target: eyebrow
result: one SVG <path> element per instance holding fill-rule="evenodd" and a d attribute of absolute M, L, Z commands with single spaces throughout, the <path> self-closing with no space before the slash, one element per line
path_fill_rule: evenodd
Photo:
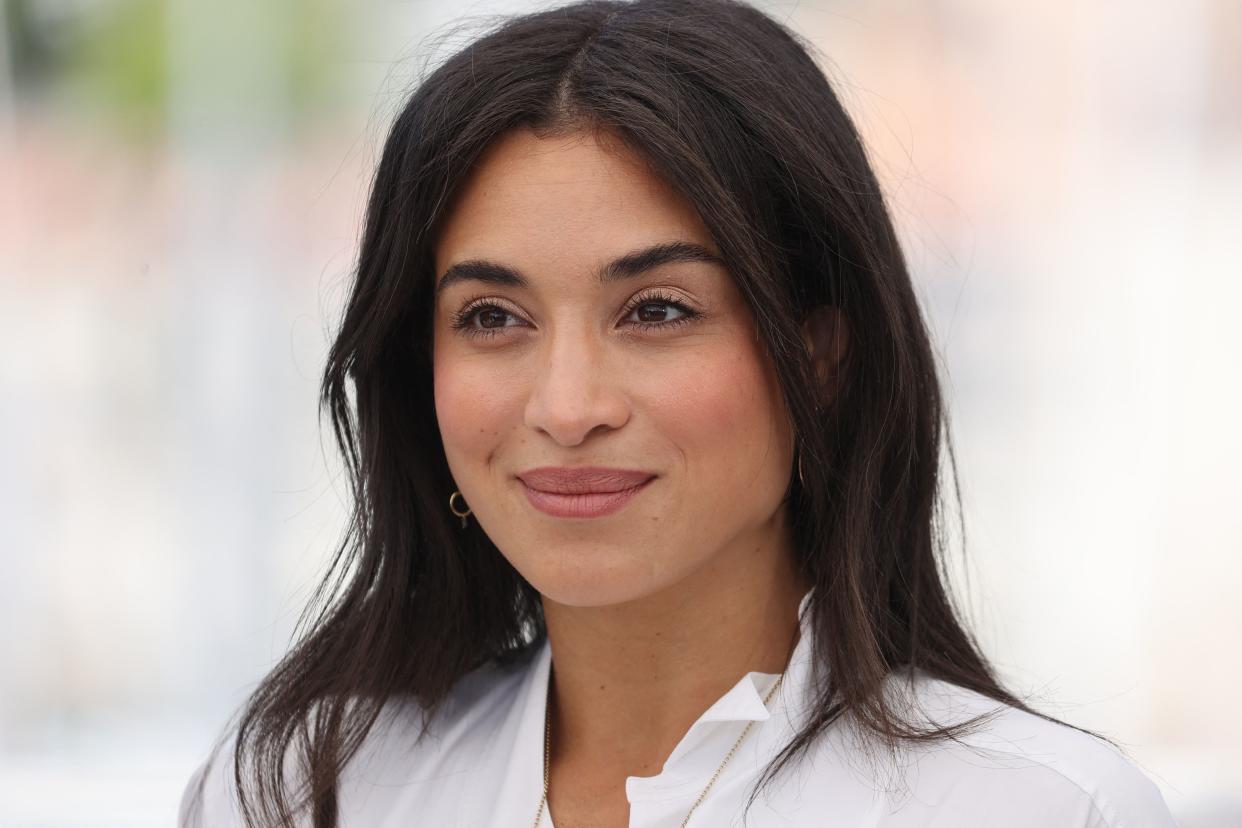
<path fill-rule="evenodd" d="M 604 284 L 638 276 L 661 265 L 677 262 L 704 262 L 723 265 L 723 260 L 703 246 L 696 243 L 684 241 L 673 241 L 657 244 L 625 254 L 604 265 L 596 274 L 597 282 Z M 450 286 L 458 282 L 477 281 L 495 285 L 525 289 L 530 286 L 529 280 L 518 270 L 502 264 L 480 259 L 473 259 L 453 264 L 447 269 L 436 285 L 435 292 L 437 296 Z"/>

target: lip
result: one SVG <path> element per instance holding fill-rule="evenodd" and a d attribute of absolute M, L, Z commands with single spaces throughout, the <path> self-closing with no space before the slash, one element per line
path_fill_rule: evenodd
<path fill-rule="evenodd" d="M 541 467 L 523 472 L 517 475 L 528 501 L 537 509 L 554 517 L 569 518 L 593 518 L 615 513 L 624 507 L 656 477 L 652 472 L 602 467 Z"/>

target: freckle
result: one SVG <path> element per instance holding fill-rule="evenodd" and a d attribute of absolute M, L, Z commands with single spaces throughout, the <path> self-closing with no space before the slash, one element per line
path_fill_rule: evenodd
<path fill-rule="evenodd" d="M 601 691 L 605 689 L 606 685 L 602 684 L 598 687 Z"/>

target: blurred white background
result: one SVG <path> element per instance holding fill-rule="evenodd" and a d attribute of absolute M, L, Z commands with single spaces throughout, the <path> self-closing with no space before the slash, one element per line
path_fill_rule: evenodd
<path fill-rule="evenodd" d="M 182 787 L 227 717 L 286 648 L 295 619 L 343 528 L 345 490 L 328 431 L 317 422 L 317 381 L 352 264 L 367 185 L 390 119 L 422 69 L 473 34 L 448 34 L 451 20 L 533 8 L 521 3 L 186 0 L 0 0 L 0 643 L 0 826 L 171 825 Z M 864 134 L 887 189 L 944 363 L 965 502 L 972 613 L 984 647 L 1013 685 L 1049 712 L 1116 738 L 1158 783 L 1184 828 L 1242 826 L 1242 540 L 1242 323 L 1242 5 L 1233 0 L 784 2 L 760 6 L 811 39 Z"/>

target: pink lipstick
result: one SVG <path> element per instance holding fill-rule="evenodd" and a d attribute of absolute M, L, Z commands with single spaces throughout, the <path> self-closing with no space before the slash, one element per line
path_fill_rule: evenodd
<path fill-rule="evenodd" d="M 599 467 L 541 467 L 518 474 L 524 493 L 532 506 L 549 515 L 562 518 L 593 518 L 615 513 L 624 507 L 657 476 L 653 473 L 634 470 Z"/>

